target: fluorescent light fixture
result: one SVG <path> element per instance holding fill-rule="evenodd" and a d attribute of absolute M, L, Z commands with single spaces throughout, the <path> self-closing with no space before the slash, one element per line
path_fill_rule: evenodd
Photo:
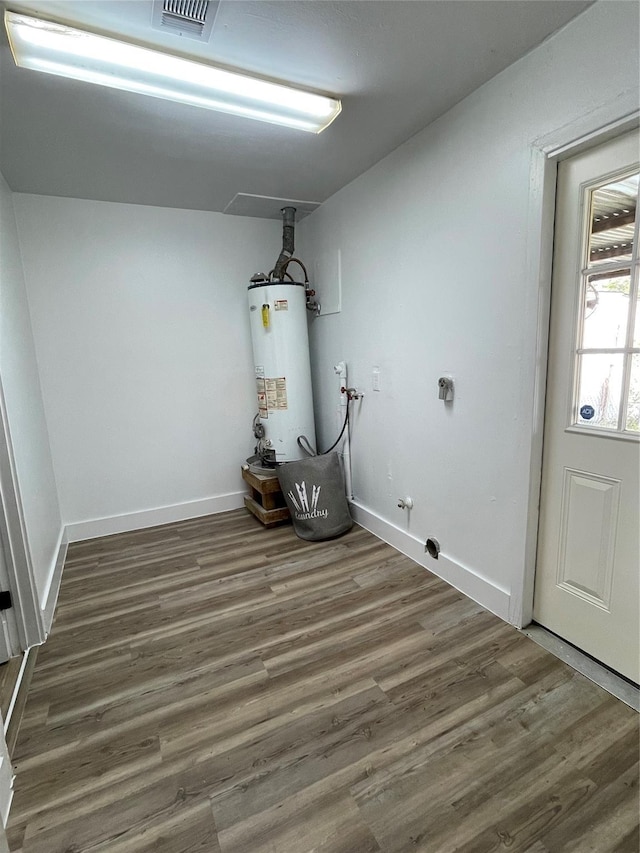
<path fill-rule="evenodd" d="M 21 67 L 245 117 L 315 133 L 323 131 L 341 111 L 341 100 L 301 90 L 106 37 L 7 11 L 5 23 L 15 63 Z"/>

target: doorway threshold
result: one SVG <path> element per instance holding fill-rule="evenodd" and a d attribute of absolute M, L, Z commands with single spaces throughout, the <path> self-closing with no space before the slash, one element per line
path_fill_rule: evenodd
<path fill-rule="evenodd" d="M 561 638 L 537 624 L 533 623 L 521 629 L 521 632 L 574 669 L 635 710 L 640 712 L 640 689 L 625 678 L 617 674 Z"/>

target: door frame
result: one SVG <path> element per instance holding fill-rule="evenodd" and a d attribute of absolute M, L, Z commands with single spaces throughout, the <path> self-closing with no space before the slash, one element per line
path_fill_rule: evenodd
<path fill-rule="evenodd" d="M 0 664 L 20 653 L 21 647 L 18 635 L 17 621 L 14 607 L 0 611 Z M 8 567 L 7 548 L 5 541 L 4 526 L 0 524 L 0 589 L 11 591 L 12 585 Z"/>
<path fill-rule="evenodd" d="M 13 450 L 1 376 L 0 379 L 0 538 L 4 541 L 7 567 L 20 646 L 25 651 L 32 646 L 41 644 L 46 638 L 46 632 L 35 581 Z"/>
<path fill-rule="evenodd" d="M 640 127 L 640 110 L 636 109 L 622 116 L 615 114 L 615 105 L 605 107 L 533 141 L 530 148 L 529 196 L 526 265 L 527 296 L 531 326 L 527 331 L 534 335 L 536 342 L 533 402 L 531 412 L 531 440 L 529 458 L 529 484 L 528 507 L 523 566 L 512 584 L 509 606 L 509 622 L 522 629 L 532 622 L 541 493 L 543 441 L 548 359 L 552 264 L 555 220 L 555 203 L 558 162 L 596 146 L 624 133 Z"/>

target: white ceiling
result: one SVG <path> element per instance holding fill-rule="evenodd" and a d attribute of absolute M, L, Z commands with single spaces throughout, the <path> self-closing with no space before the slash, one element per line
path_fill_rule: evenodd
<path fill-rule="evenodd" d="M 5 2 L 5 7 L 116 35 L 335 94 L 343 99 L 343 112 L 323 134 L 315 135 L 15 68 L 3 29 L 0 38 L 0 169 L 13 191 L 224 212 L 238 192 L 243 194 L 239 213 L 266 216 L 264 202 L 254 210 L 244 196 L 253 195 L 321 202 L 591 5 L 579 0 L 294 0 L 222 0 L 208 44 L 151 29 L 152 0 L 36 0 L 29 2 Z"/>

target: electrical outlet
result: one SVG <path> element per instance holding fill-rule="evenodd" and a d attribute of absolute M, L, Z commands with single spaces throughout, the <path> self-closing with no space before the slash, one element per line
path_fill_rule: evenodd
<path fill-rule="evenodd" d="M 374 367 L 372 373 L 372 390 L 376 392 L 380 391 L 380 367 Z"/>

